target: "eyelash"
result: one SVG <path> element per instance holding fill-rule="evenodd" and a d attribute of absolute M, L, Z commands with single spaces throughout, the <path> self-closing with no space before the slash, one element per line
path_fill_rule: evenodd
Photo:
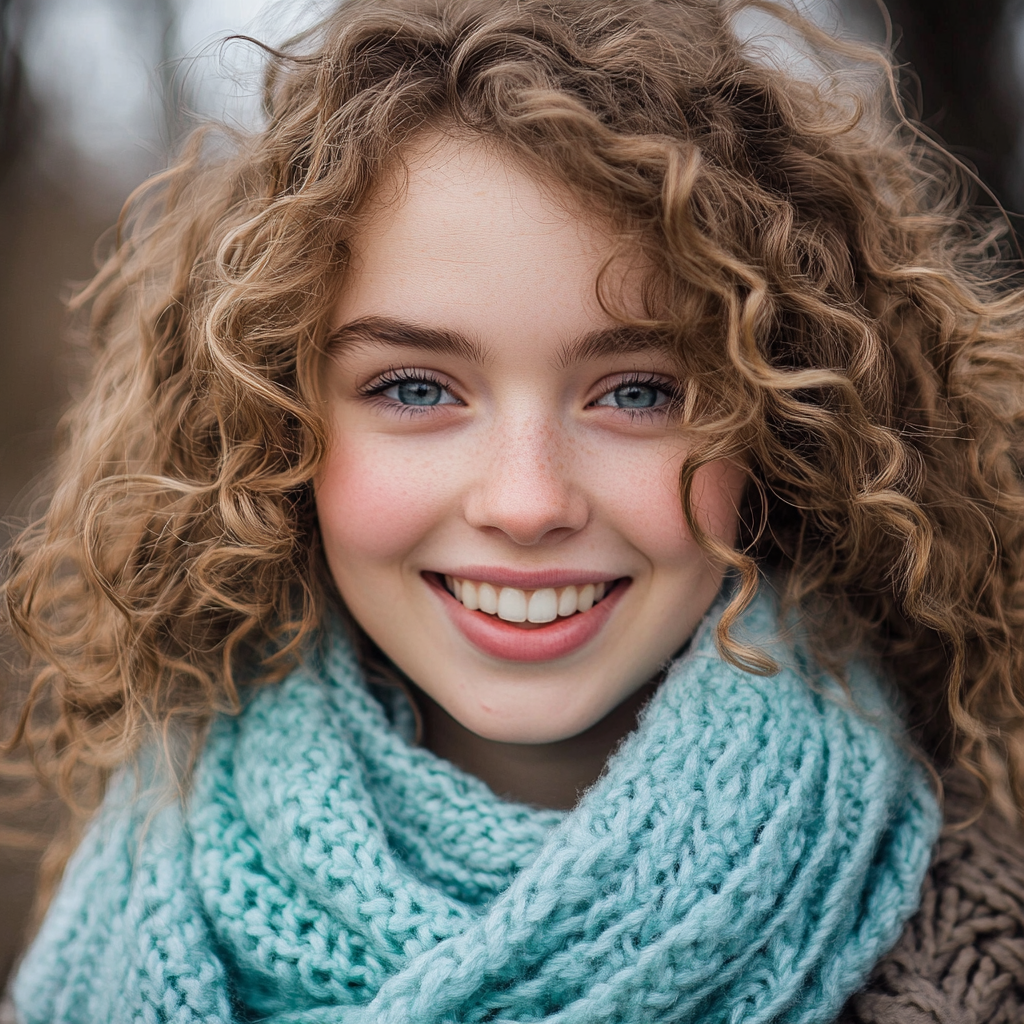
<path fill-rule="evenodd" d="M 460 405 L 464 404 L 449 383 L 430 371 L 404 368 L 391 368 L 373 382 L 360 390 L 360 394 L 367 399 L 376 400 L 391 411 L 401 415 L 424 415 L 437 406 L 428 405 L 420 406 L 396 402 L 382 397 L 384 392 L 402 383 L 426 382 L 442 388 L 456 399 Z M 663 415 L 678 398 L 678 388 L 664 377 L 636 372 L 625 375 L 587 406 L 594 406 L 599 399 L 621 388 L 633 386 L 650 387 L 665 394 L 668 400 L 664 405 L 646 408 L 620 408 L 615 411 L 628 414 L 631 421 L 639 419 L 651 419 L 658 415 Z"/>
<path fill-rule="evenodd" d="M 632 386 L 649 387 L 664 394 L 668 400 L 664 405 L 645 408 L 618 408 L 618 412 L 628 414 L 631 421 L 647 419 L 649 420 L 666 413 L 679 400 L 679 388 L 675 383 L 661 376 L 635 372 L 626 375 L 620 379 L 611 387 L 602 392 L 590 405 L 594 405 L 597 400 L 619 389 Z"/>
<path fill-rule="evenodd" d="M 463 404 L 450 383 L 430 371 L 392 367 L 370 384 L 360 389 L 360 394 L 365 398 L 375 401 L 393 413 L 401 416 L 426 414 L 437 407 L 429 405 L 420 406 L 401 403 L 383 397 L 383 393 L 391 388 L 404 383 L 425 382 L 436 385 L 457 399 L 459 404 Z"/>

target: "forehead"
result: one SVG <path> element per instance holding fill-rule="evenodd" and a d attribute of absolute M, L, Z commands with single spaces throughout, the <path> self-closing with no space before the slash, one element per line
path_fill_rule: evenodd
<path fill-rule="evenodd" d="M 334 326 L 375 317 L 440 328 L 493 344 L 511 337 L 561 344 L 608 326 L 611 319 L 597 296 L 600 275 L 603 295 L 630 317 L 643 318 L 642 285 L 647 269 L 638 246 L 625 240 L 608 219 L 588 213 L 568 190 L 543 181 L 482 142 L 433 137 L 417 146 L 382 184 L 364 222 L 350 244 L 352 259 L 335 309 Z"/>

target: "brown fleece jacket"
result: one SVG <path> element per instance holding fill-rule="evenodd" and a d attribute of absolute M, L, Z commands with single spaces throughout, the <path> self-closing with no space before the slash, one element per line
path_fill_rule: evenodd
<path fill-rule="evenodd" d="M 947 821 L 922 890 L 922 904 L 892 951 L 876 966 L 865 988 L 851 998 L 840 1017 L 839 1024 L 1024 1024 L 1024 830 L 1010 825 L 994 810 L 989 810 L 975 823 L 958 829 L 955 823 L 970 819 L 978 805 L 978 796 L 962 779 L 947 781 L 945 813 Z"/>

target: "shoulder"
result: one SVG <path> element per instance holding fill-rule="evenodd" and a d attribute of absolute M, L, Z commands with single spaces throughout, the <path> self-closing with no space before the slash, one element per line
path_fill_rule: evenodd
<path fill-rule="evenodd" d="M 1009 824 L 993 808 L 967 827 L 956 824 L 970 819 L 978 798 L 968 781 L 956 776 L 947 781 L 946 822 L 922 889 L 921 907 L 905 928 L 896 946 L 875 968 L 866 986 L 849 1001 L 840 1018 L 841 1024 L 1014 1024 L 1024 1020 L 1024 830 Z"/>

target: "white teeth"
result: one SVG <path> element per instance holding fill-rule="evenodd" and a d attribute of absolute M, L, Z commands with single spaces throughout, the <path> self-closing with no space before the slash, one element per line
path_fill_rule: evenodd
<path fill-rule="evenodd" d="M 549 623 L 560 617 L 566 617 L 588 610 L 605 596 L 608 586 L 605 582 L 587 584 L 580 587 L 570 585 L 563 588 L 543 588 L 532 592 L 512 587 L 498 588 L 491 584 L 444 575 L 444 579 L 449 591 L 470 611 L 478 610 L 510 622 Z"/>
<path fill-rule="evenodd" d="M 526 618 L 533 623 L 546 623 L 555 620 L 558 614 L 558 602 L 555 590 L 551 588 L 534 591 L 528 602 Z"/>
<path fill-rule="evenodd" d="M 487 583 L 481 583 L 478 588 L 478 593 L 479 609 L 484 612 L 490 614 L 497 614 L 498 610 L 498 597 L 497 592 L 493 586 Z"/>
<path fill-rule="evenodd" d="M 498 617 L 506 621 L 515 622 L 522 622 L 527 620 L 527 604 L 525 592 L 516 588 L 504 587 L 498 596 L 497 611 Z"/>

